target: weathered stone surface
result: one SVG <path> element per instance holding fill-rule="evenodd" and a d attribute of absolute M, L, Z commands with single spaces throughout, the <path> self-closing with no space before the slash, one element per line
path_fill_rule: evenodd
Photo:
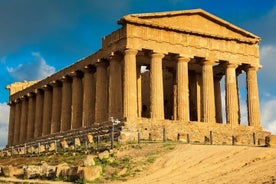
<path fill-rule="evenodd" d="M 108 151 L 106 150 L 103 152 L 98 154 L 98 158 L 101 160 L 106 159 L 108 159 L 110 155 Z"/>
<path fill-rule="evenodd" d="M 101 176 L 102 172 L 102 168 L 99 166 L 96 166 L 92 167 L 82 167 L 78 168 L 78 174 L 79 178 L 84 180 L 87 181 L 93 181 L 95 179 L 99 178 Z"/>
<path fill-rule="evenodd" d="M 95 166 L 95 161 L 94 160 L 95 156 L 93 155 L 86 155 L 84 159 L 81 161 L 80 160 L 79 166 L 86 167 Z"/>
<path fill-rule="evenodd" d="M 272 147 L 276 147 L 276 135 L 270 135 L 265 138 L 265 142 L 266 146 Z"/>
<path fill-rule="evenodd" d="M 90 134 L 88 134 L 87 137 L 88 143 L 94 143 L 93 136 Z"/>
<path fill-rule="evenodd" d="M 51 151 L 55 151 L 55 143 L 50 143 L 48 150 Z"/>
<path fill-rule="evenodd" d="M 55 175 L 56 177 L 60 177 L 63 178 L 67 176 L 68 171 L 70 168 L 68 164 L 67 163 L 64 163 L 60 164 L 56 166 Z"/>
<path fill-rule="evenodd" d="M 3 166 L 1 170 L 2 170 L 3 175 L 6 177 L 18 176 L 22 176 L 24 173 L 23 169 L 20 169 L 16 167 L 14 167 L 10 165 L 6 166 Z"/>
<path fill-rule="evenodd" d="M 66 140 L 62 140 L 60 143 L 60 144 L 63 149 L 67 149 L 69 147 L 67 141 Z"/>

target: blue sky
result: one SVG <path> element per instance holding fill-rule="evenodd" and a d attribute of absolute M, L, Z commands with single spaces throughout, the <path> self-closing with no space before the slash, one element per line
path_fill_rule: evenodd
<path fill-rule="evenodd" d="M 253 33 L 261 37 L 262 41 L 260 46 L 261 60 L 263 67 L 258 73 L 259 81 L 260 94 L 262 113 L 262 121 L 264 128 L 276 133 L 276 118 L 273 111 L 276 107 L 276 66 L 275 62 L 276 54 L 276 1 L 272 0 L 230 0 L 122 0 L 103 0 L 99 1 L 93 0 L 0 0 L 0 115 L 0 145 L 6 145 L 8 110 L 8 91 L 4 89 L 7 84 L 17 81 L 32 80 L 40 79 L 71 64 L 80 59 L 98 50 L 101 46 L 101 38 L 120 27 L 116 22 L 121 17 L 127 14 L 149 12 L 192 9 L 197 8 L 201 8 L 213 14 Z M 245 102 L 243 93 L 241 106 L 245 109 Z M 244 85 L 242 81 L 240 85 Z"/>

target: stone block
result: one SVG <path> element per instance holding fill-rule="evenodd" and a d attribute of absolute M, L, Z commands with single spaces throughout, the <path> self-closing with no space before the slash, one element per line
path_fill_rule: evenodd
<path fill-rule="evenodd" d="M 93 167 L 82 167 L 78 168 L 79 172 L 78 173 L 79 178 L 84 180 L 85 181 L 92 181 L 100 177 L 102 173 L 102 168 L 99 166 L 95 166 Z"/>
<path fill-rule="evenodd" d="M 95 166 L 95 161 L 94 160 L 95 156 L 91 155 L 86 155 L 86 157 L 82 160 L 80 161 L 79 166 L 85 167 L 88 166 L 88 167 L 91 166 Z"/>
<path fill-rule="evenodd" d="M 106 159 L 108 159 L 110 155 L 108 151 L 107 150 L 103 152 L 98 154 L 98 158 L 101 160 Z"/>
<path fill-rule="evenodd" d="M 69 147 L 67 141 L 66 140 L 62 140 L 60 143 L 60 144 L 63 149 L 67 149 Z"/>
<path fill-rule="evenodd" d="M 68 164 L 67 163 L 64 163 L 60 164 L 56 166 L 55 175 L 56 177 L 60 177 L 63 178 L 67 176 L 68 171 L 70 168 Z"/>
<path fill-rule="evenodd" d="M 94 143 L 93 137 L 92 134 L 88 134 L 87 137 L 88 143 L 92 143 L 90 144 Z"/>

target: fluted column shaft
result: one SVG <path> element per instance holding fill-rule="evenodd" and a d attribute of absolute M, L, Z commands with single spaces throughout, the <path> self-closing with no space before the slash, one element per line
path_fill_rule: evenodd
<path fill-rule="evenodd" d="M 27 140 L 28 141 L 34 138 L 34 127 L 35 121 L 36 107 L 35 109 L 36 105 L 36 98 L 35 94 L 31 93 L 29 93 L 28 96 L 28 119 L 26 128 L 27 127 L 26 133 L 27 132 L 26 138 Z"/>
<path fill-rule="evenodd" d="M 50 84 L 53 86 L 53 94 L 52 107 L 51 124 L 51 134 L 60 132 L 61 116 L 61 111 L 62 89 L 62 85 L 60 81 L 55 81 Z"/>
<path fill-rule="evenodd" d="M 28 119 L 28 99 L 25 97 L 22 98 L 21 115 L 20 125 L 19 136 L 19 143 L 24 143 L 26 140 L 26 127 Z"/>
<path fill-rule="evenodd" d="M 138 51 L 133 49 L 127 49 L 126 51 L 125 49 L 124 62 L 124 117 L 127 117 L 127 120 L 133 120 L 138 117 L 137 116 L 137 85 L 136 66 L 136 55 Z"/>
<path fill-rule="evenodd" d="M 61 113 L 61 126 L 60 128 L 62 132 L 69 130 L 70 130 L 71 124 L 71 114 L 72 96 L 72 79 L 69 77 L 63 77 L 62 80 L 62 101 L 61 108 L 62 106 Z"/>
<path fill-rule="evenodd" d="M 75 71 L 72 75 L 73 82 L 72 83 L 72 110 L 71 125 L 71 129 L 76 129 L 81 127 L 82 125 L 82 114 L 83 98 L 83 94 L 82 77 L 82 73 L 76 72 Z"/>
<path fill-rule="evenodd" d="M 94 78 L 95 68 L 93 67 L 89 68 L 88 66 L 84 71 L 83 84 L 83 116 L 82 120 L 83 120 L 82 126 L 85 127 L 89 127 L 94 123 L 95 119 L 95 76 Z"/>
<path fill-rule="evenodd" d="M 103 62 L 101 62 L 97 64 L 96 75 L 96 93 L 95 116 L 95 120 L 97 123 L 101 123 L 107 120 L 108 118 L 108 87 L 107 68 L 107 63 L 106 63 L 102 61 Z"/>
<path fill-rule="evenodd" d="M 111 56 L 110 60 L 110 64 L 109 69 L 110 69 L 109 80 L 109 117 L 120 118 L 122 118 L 122 110 L 123 106 L 122 97 L 122 77 L 121 62 L 121 58 L 118 56 Z"/>
<path fill-rule="evenodd" d="M 257 68 L 251 66 L 246 69 L 246 73 L 247 91 L 247 97 L 248 115 L 248 120 L 249 126 L 253 126 L 258 128 L 261 127 L 260 109 L 259 98 L 258 90 L 257 73 Z"/>
<path fill-rule="evenodd" d="M 214 90 L 213 69 L 213 61 L 206 60 L 202 62 L 202 94 L 203 112 L 203 122 L 214 123 L 216 122 L 215 115 L 215 109 Z"/>
<path fill-rule="evenodd" d="M 238 104 L 237 88 L 236 75 L 236 69 L 237 65 L 233 64 L 227 64 L 225 81 L 226 89 L 226 115 L 227 123 L 229 123 L 233 125 L 237 125 L 239 124 L 239 120 L 238 109 L 239 109 Z"/>
<path fill-rule="evenodd" d="M 42 136 L 49 135 L 50 133 L 51 123 L 52 107 L 52 87 L 50 86 L 45 86 L 43 90 L 44 90 L 44 94 L 43 111 L 43 117 L 42 132 Z"/>
<path fill-rule="evenodd" d="M 42 130 L 43 114 L 43 106 L 44 96 L 44 92 L 42 90 L 38 89 L 36 92 L 36 104 L 35 108 L 36 110 L 35 117 L 34 134 L 34 138 L 36 138 L 42 136 Z"/>
<path fill-rule="evenodd" d="M 188 63 L 190 59 L 181 57 L 179 57 L 177 61 L 177 105 L 178 119 L 182 121 L 188 121 L 190 120 L 189 103 L 189 91 L 188 72 Z"/>
<path fill-rule="evenodd" d="M 220 83 L 222 76 L 215 76 L 214 79 L 214 92 L 216 95 L 215 94 L 215 99 L 216 115 L 216 122 L 218 123 L 222 123 L 222 109 L 221 92 L 221 87 Z"/>
<path fill-rule="evenodd" d="M 16 106 L 14 102 L 10 102 L 9 104 L 10 108 L 9 121 L 8 139 L 8 146 L 12 146 L 14 143 L 14 139 L 13 141 L 14 136 L 15 120 L 16 110 Z"/>
<path fill-rule="evenodd" d="M 14 135 L 13 141 L 14 139 L 13 143 L 14 145 L 19 144 L 19 133 L 20 129 L 21 113 L 21 108 L 22 104 L 21 100 L 17 99 L 16 101 L 15 114 L 15 120 L 14 133 L 13 137 Z"/>
<path fill-rule="evenodd" d="M 164 56 L 163 54 L 157 53 L 153 53 L 151 54 L 150 73 L 150 79 L 151 99 L 151 118 L 156 119 L 164 119 L 164 104 L 163 85 L 163 78 L 162 63 L 162 59 Z"/>

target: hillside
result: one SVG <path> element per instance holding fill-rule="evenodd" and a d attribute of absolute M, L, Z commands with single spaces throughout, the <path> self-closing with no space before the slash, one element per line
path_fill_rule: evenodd
<path fill-rule="evenodd" d="M 180 183 L 276 183 L 276 148 L 252 147 L 242 146 L 194 145 L 180 144 L 172 151 L 159 158 L 150 166 L 148 170 L 135 178 L 127 181 L 126 183 L 138 184 L 139 183 L 175 183 L 173 184 Z"/>

